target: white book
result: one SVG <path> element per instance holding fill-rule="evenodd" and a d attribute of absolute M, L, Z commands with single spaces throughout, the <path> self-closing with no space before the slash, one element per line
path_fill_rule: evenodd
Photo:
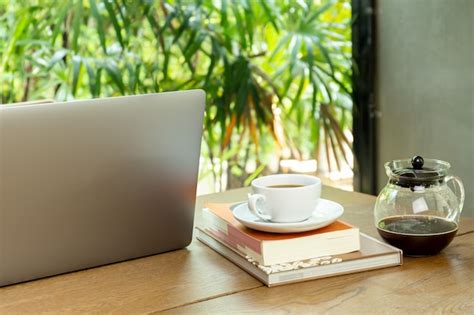
<path fill-rule="evenodd" d="M 282 264 L 278 264 L 267 266 L 260 264 L 252 258 L 229 247 L 201 229 L 196 228 L 196 237 L 199 240 L 268 286 L 273 286 L 328 277 L 333 276 L 401 265 L 403 261 L 403 256 L 402 251 L 394 247 L 379 241 L 367 235 L 360 233 L 361 243 L 360 251 L 334 256 L 317 257 L 309 259 Z"/>

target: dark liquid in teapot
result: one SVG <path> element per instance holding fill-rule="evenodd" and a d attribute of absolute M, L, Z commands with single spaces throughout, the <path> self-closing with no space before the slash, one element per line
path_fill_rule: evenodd
<path fill-rule="evenodd" d="M 451 242 L 458 230 L 458 225 L 454 222 L 439 217 L 422 215 L 402 215 L 388 217 L 383 219 L 378 222 L 377 227 L 378 231 L 382 238 L 390 244 L 403 250 L 405 255 L 414 256 L 423 256 L 436 254 L 444 248 Z"/>

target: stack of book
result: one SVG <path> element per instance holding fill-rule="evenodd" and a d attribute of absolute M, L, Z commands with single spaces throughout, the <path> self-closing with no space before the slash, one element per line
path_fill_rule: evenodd
<path fill-rule="evenodd" d="M 204 243 L 267 285 L 271 286 L 332 276 L 398 265 L 402 265 L 402 251 L 359 232 L 358 228 L 342 221 L 337 221 L 321 229 L 300 233 L 279 234 L 262 232 L 246 228 L 232 216 L 232 204 L 207 204 L 203 211 L 204 223 L 196 228 L 197 239 Z"/>

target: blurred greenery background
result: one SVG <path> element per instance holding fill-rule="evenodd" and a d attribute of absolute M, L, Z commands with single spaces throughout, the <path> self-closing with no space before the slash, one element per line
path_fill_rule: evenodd
<path fill-rule="evenodd" d="M 50 98 L 59 101 L 199 88 L 207 91 L 207 107 L 205 120 L 200 177 L 208 180 L 214 191 L 245 185 L 260 174 L 289 171 L 284 162 L 314 161 L 304 172 L 324 171 L 328 174 L 352 167 L 351 138 L 352 114 L 351 85 L 352 66 L 350 1 L 312 0 L 164 0 L 160 1 L 142 0 L 29 0 L 0 0 L 0 100 L 2 104 Z"/>

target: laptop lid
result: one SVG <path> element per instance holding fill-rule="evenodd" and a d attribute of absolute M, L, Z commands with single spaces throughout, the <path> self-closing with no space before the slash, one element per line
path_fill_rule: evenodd
<path fill-rule="evenodd" d="M 187 246 L 191 242 L 203 119 L 206 95 L 200 90 L 186 91 L 36 105 L 0 106 L 0 285 L 4 285 L 168 251 Z"/>

